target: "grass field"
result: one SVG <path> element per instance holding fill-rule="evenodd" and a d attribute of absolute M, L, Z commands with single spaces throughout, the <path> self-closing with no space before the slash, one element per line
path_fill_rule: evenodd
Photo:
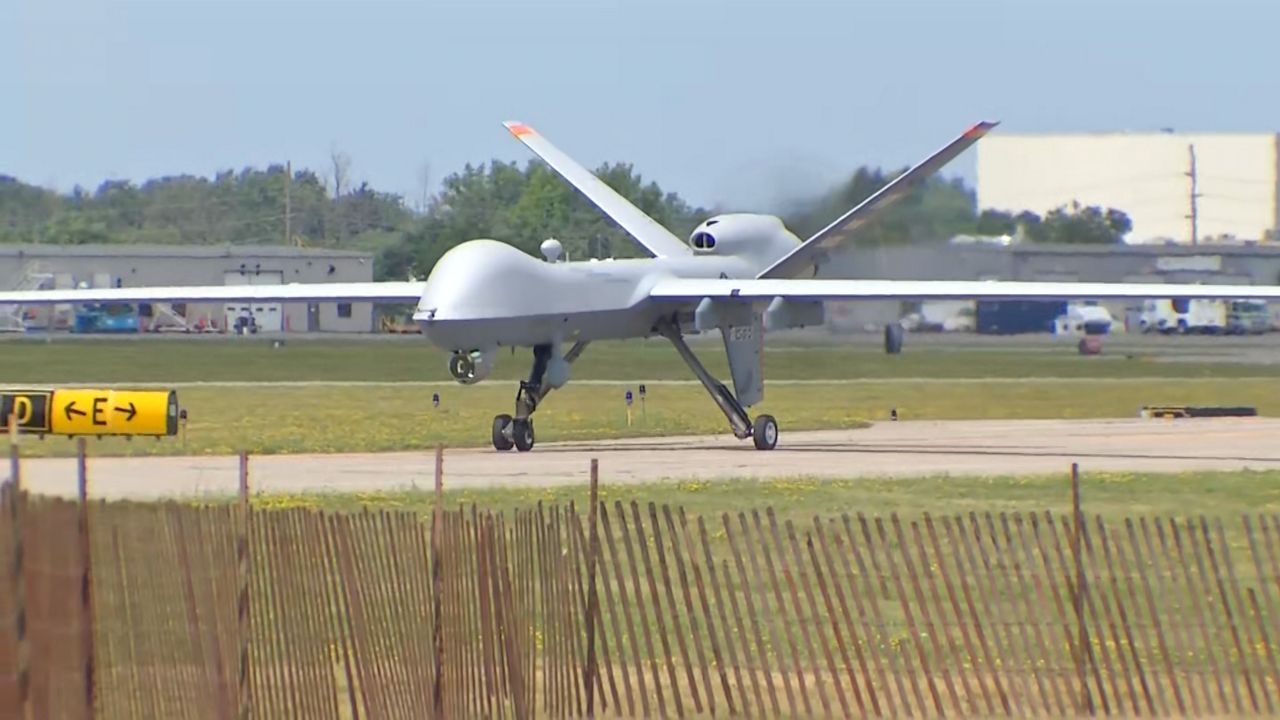
<path fill-rule="evenodd" d="M 12 341 L 0 345 L 0 383 L 8 387 L 103 383 L 177 386 L 180 404 L 190 412 L 185 439 L 141 440 L 106 439 L 92 444 L 93 454 L 175 454 L 375 451 L 487 445 L 492 415 L 511 411 L 516 378 L 527 371 L 528 357 L 501 353 L 493 377 L 467 388 L 448 381 L 444 355 L 414 337 L 355 341 L 286 341 L 280 348 L 265 340 L 190 339 L 82 340 L 60 338 L 50 342 Z M 858 345 L 780 346 L 766 348 L 767 399 L 752 412 L 775 414 L 783 429 L 854 428 L 887 417 L 892 407 L 905 419 L 1133 417 L 1144 404 L 1254 404 L 1262 414 L 1280 413 L 1280 364 L 1168 360 L 1177 353 L 1167 347 L 1129 347 L 1108 356 L 1081 357 L 1065 344 L 978 343 L 956 346 L 934 343 L 890 357 L 865 341 Z M 669 434 L 726 432 L 726 422 L 667 344 L 654 341 L 629 341 L 592 346 L 575 367 L 575 381 L 549 397 L 536 416 L 539 442 Z M 26 443 L 25 455 L 69 455 L 73 445 L 60 437 Z M 711 341 L 698 346 L 714 373 L 728 376 L 721 346 Z M 650 384 L 643 410 L 637 400 L 629 427 L 623 393 L 642 382 Z M 432 407 L 432 394 L 440 394 L 440 407 Z"/>
<path fill-rule="evenodd" d="M 1071 490 L 1068 475 L 1060 475 L 824 480 L 800 477 L 779 481 L 740 480 L 685 482 L 657 485 L 601 485 L 600 496 L 606 503 L 659 502 L 682 507 L 692 516 L 774 507 L 780 518 L 808 522 L 814 515 L 831 516 L 846 512 L 885 516 L 892 512 L 915 516 L 927 512 L 937 515 L 990 511 L 1049 512 L 1071 514 Z M 1082 505 L 1087 513 L 1112 521 L 1135 515 L 1185 518 L 1202 515 L 1229 518 L 1246 513 L 1280 513 L 1280 471 L 1202 472 L 1175 474 L 1122 473 L 1082 473 Z M 305 507 L 330 510 L 401 509 L 429 513 L 435 498 L 429 491 L 418 492 L 332 493 L 297 495 L 262 495 L 254 501 L 263 508 Z M 502 513 L 530 507 L 538 503 L 586 506 L 588 488 L 579 486 L 445 491 L 445 507 L 471 506 Z"/>
<path fill-rule="evenodd" d="M 356 381 L 450 381 L 446 367 L 448 355 L 414 336 L 341 341 L 287 339 L 277 348 L 270 339 L 198 338 L 81 339 L 61 337 L 51 340 L 16 340 L 0 343 L 0 382 L 10 385 L 17 383 L 142 383 Z M 1078 356 L 1071 342 L 1021 342 L 989 337 L 967 342 L 949 342 L 944 338 L 921 339 L 918 347 L 909 344 L 901 355 L 886 356 L 875 338 L 860 336 L 834 344 L 771 343 L 765 347 L 765 370 L 770 380 L 940 378 L 1215 378 L 1260 377 L 1280 378 L 1280 363 L 1221 362 L 1247 341 L 1211 337 L 1212 344 L 1116 339 L 1101 356 Z M 597 343 L 589 347 L 574 367 L 574 379 L 633 381 L 694 379 L 665 339 Z M 490 380 L 509 383 L 527 375 L 531 357 L 528 350 L 500 351 Z M 728 376 L 722 344 L 712 336 L 695 339 L 694 347 L 713 374 Z M 1177 360 L 1193 354 L 1197 361 Z"/>

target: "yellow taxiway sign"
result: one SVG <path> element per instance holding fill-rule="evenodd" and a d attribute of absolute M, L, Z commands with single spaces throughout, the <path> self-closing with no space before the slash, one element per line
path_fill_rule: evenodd
<path fill-rule="evenodd" d="M 6 431 L 11 417 L 20 432 L 74 436 L 83 435 L 169 436 L 177 434 L 179 414 L 176 392 L 171 390 L 133 390 L 57 388 L 40 390 L 0 390 L 0 417 L 4 418 Z"/>

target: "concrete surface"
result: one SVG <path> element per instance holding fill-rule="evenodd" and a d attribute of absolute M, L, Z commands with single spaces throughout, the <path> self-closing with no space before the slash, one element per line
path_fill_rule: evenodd
<path fill-rule="evenodd" d="M 781 433 L 778 449 L 762 453 L 728 435 L 541 444 L 529 453 L 468 449 L 446 451 L 444 472 L 446 487 L 533 486 L 585 483 L 591 457 L 599 458 L 603 483 L 637 483 L 679 478 L 781 477 L 802 475 L 832 477 L 1065 473 L 1074 460 L 1085 470 L 1169 472 L 1208 469 L 1280 469 L 1280 419 L 1252 418 L 1164 420 L 1129 419 L 1061 421 L 924 421 L 880 423 L 864 430 Z M 251 486 L 255 491 L 280 492 L 381 490 L 432 487 L 434 453 L 254 456 L 250 462 Z M 237 458 L 208 457 L 90 458 L 91 495 L 102 499 L 234 494 L 237 486 Z M 30 459 L 23 462 L 23 483 L 41 493 L 75 495 L 74 459 Z"/>

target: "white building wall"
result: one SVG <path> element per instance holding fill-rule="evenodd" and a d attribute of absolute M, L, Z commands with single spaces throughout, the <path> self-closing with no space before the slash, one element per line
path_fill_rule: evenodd
<path fill-rule="evenodd" d="M 1280 221 L 1280 158 L 1277 134 L 1118 133 L 1062 135 L 1022 135 L 994 132 L 977 145 L 977 200 L 979 208 L 1015 211 L 1030 210 L 1039 214 L 1075 202 L 1124 210 L 1134 222 L 1128 242 L 1190 241 L 1190 165 L 1189 146 L 1196 147 L 1199 235 L 1201 240 L 1227 238 L 1258 240 L 1271 236 Z"/>
<path fill-rule="evenodd" d="M 101 287 L 120 286 L 131 287 L 162 285 L 222 285 L 242 277 L 241 283 L 252 284 L 258 271 L 276 283 L 343 282 L 365 282 L 373 280 L 372 258 L 355 253 L 326 252 L 317 250 L 243 247 L 213 248 L 194 246 L 163 247 L 118 245 L 104 246 L 0 245 L 0 288 L 12 289 L 33 269 L 53 275 L 56 287 L 69 288 L 82 281 Z M 316 330 L 326 332 L 368 332 L 375 329 L 372 303 L 352 303 L 349 315 L 344 317 L 337 302 L 318 303 Z M 279 323 L 287 333 L 308 331 L 308 307 L 306 303 L 285 303 L 278 306 Z M 191 303 L 182 308 L 186 318 L 193 323 L 203 318 L 224 329 L 226 310 L 221 303 Z"/>

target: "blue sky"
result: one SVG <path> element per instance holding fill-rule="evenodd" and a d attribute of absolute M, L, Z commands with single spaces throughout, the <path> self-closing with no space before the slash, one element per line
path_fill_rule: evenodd
<path fill-rule="evenodd" d="M 586 165 L 619 160 L 698 204 L 757 210 L 827 187 L 861 164 L 906 166 L 979 119 L 999 119 L 1011 133 L 1173 128 L 1189 131 L 1272 131 L 1280 129 L 1280 82 L 1276 75 L 1280 3 L 1263 0 L 939 0 L 726 2 L 708 0 L 461 2 L 361 0 L 7 0 L 0 4 L 0 139 L 0 172 L 51 187 L 95 186 L 104 178 L 134 179 L 283 162 L 322 170 L 333 147 L 350 155 L 352 180 L 418 198 L 426 165 L 432 187 L 468 162 L 530 157 L 500 125 L 506 119 L 525 120 Z M 953 174 L 972 174 L 971 153 L 955 162 Z"/>

